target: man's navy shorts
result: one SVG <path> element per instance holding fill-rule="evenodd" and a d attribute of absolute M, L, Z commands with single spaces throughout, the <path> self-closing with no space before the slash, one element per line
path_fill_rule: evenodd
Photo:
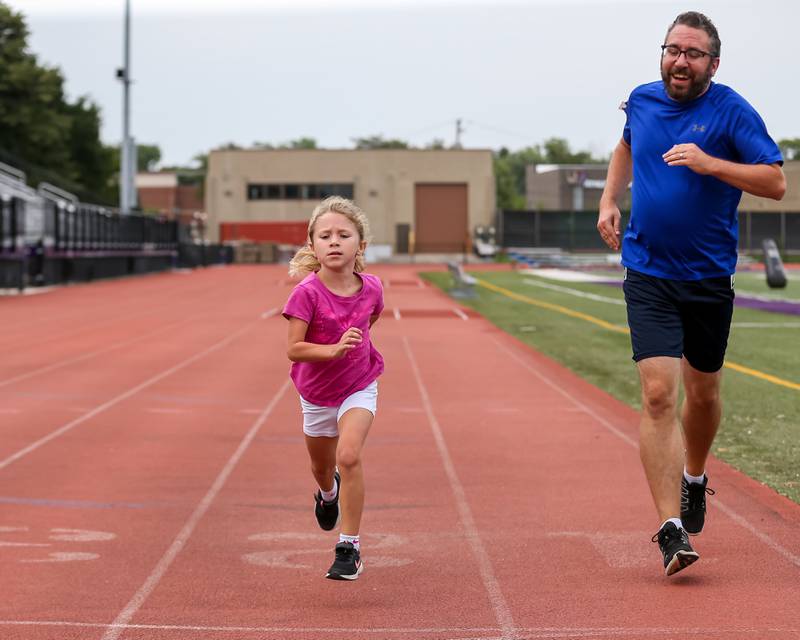
<path fill-rule="evenodd" d="M 637 362 L 654 356 L 685 357 L 690 365 L 697 370 L 710 373 L 718 371 L 723 365 L 733 310 L 734 293 L 732 276 L 719 277 L 693 281 L 680 281 L 663 279 L 627 269 L 623 287 L 633 350 L 633 360 Z"/>

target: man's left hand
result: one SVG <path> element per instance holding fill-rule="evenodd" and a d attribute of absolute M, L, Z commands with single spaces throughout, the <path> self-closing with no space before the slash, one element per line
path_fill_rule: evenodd
<path fill-rule="evenodd" d="M 705 175 L 711 173 L 712 168 L 715 158 L 707 154 L 694 143 L 682 143 L 672 146 L 662 157 L 669 166 L 685 166 L 698 174 Z"/>

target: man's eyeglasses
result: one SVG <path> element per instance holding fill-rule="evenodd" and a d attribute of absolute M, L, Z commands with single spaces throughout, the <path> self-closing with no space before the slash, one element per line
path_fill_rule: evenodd
<path fill-rule="evenodd" d="M 684 54 L 688 60 L 694 61 L 698 61 L 707 56 L 714 57 L 711 53 L 694 48 L 685 49 L 685 50 L 675 45 L 661 45 L 662 57 L 674 58 L 675 59 L 679 58 L 681 54 Z"/>

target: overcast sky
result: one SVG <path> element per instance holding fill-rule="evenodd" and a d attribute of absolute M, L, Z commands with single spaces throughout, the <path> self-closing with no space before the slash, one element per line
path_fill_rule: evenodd
<path fill-rule="evenodd" d="M 667 1 L 522 0 L 486 3 L 476 0 L 337 0 L 132 0 L 132 131 L 138 143 L 159 144 L 166 164 L 188 164 L 194 155 L 231 141 L 246 147 L 256 141 L 279 143 L 308 135 L 324 147 L 351 148 L 353 138 L 379 134 L 421 145 L 437 138 L 453 143 L 456 118 L 463 118 L 465 147 L 518 149 L 555 136 L 566 138 L 574 148 L 607 155 L 619 138 L 624 119 L 617 106 L 636 85 L 658 79 L 659 52 L 668 25 L 678 13 L 691 9 L 703 11 L 717 24 L 722 42 L 722 61 L 715 80 L 735 88 L 759 110 L 774 138 L 800 137 L 800 51 L 797 44 L 800 4 L 797 0 Z M 61 67 L 70 99 L 86 94 L 102 108 L 102 138 L 108 143 L 118 143 L 121 135 L 122 91 L 114 70 L 122 64 L 124 0 L 2 0 L 26 16 L 31 35 L 28 45 L 44 64 Z"/>

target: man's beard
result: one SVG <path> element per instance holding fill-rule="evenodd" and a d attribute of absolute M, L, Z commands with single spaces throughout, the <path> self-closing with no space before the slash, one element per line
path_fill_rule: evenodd
<path fill-rule="evenodd" d="M 704 70 L 692 73 L 687 69 L 686 74 L 689 78 L 690 82 L 684 90 L 675 90 L 670 83 L 671 75 L 671 70 L 668 72 L 661 68 L 661 76 L 667 94 L 673 99 L 680 102 L 687 102 L 696 98 L 705 92 L 709 85 L 712 77 L 711 64 Z"/>

